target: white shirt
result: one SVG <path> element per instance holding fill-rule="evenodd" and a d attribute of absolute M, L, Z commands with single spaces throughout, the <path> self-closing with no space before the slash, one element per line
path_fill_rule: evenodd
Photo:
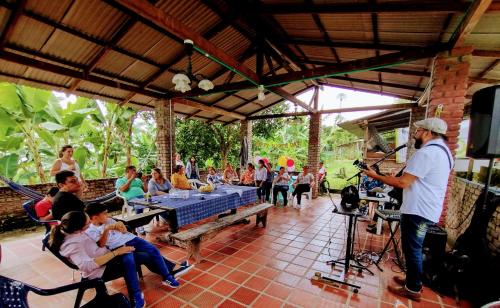
<path fill-rule="evenodd" d="M 324 167 L 321 167 L 318 172 L 320 175 L 324 175 L 325 173 L 326 172 Z"/>
<path fill-rule="evenodd" d="M 403 202 L 401 208 L 401 213 L 417 215 L 436 223 L 439 221 L 447 188 L 447 185 L 450 172 L 450 163 L 444 150 L 437 146 L 428 146 L 431 144 L 439 144 L 445 147 L 450 159 L 454 159 L 450 151 L 442 139 L 434 139 L 428 142 L 411 157 L 404 172 L 408 173 L 417 177 L 417 178 L 408 188 L 403 190 Z"/>
<path fill-rule="evenodd" d="M 74 170 L 70 169 L 70 165 L 67 164 L 61 160 L 61 166 L 59 171 L 68 170 L 72 171 L 76 177 L 81 181 L 79 182 L 83 181 L 81 179 L 81 175 L 79 166 L 77 162 L 75 160 L 74 163 Z"/>
<path fill-rule="evenodd" d="M 289 178 L 290 178 L 288 174 L 288 173 L 285 172 L 283 175 L 276 175 L 274 180 L 275 184 L 275 185 L 280 186 L 288 186 Z"/>
<path fill-rule="evenodd" d="M 265 181 L 267 178 L 267 169 L 263 167 L 264 168 L 257 168 L 255 172 L 255 180 L 258 181 Z"/>
<path fill-rule="evenodd" d="M 311 184 L 314 180 L 314 176 L 310 173 L 304 176 L 303 173 L 300 173 L 298 176 L 298 184 Z"/>
<path fill-rule="evenodd" d="M 108 231 L 108 238 L 105 245 L 111 250 L 115 249 L 126 244 L 128 242 L 136 237 L 136 236 L 129 232 L 124 233 L 114 230 Z M 104 231 L 104 227 L 107 225 L 116 223 L 116 221 L 110 218 L 108 218 L 107 222 L 101 226 L 97 226 L 91 223 L 85 233 L 96 242 L 100 239 Z"/>

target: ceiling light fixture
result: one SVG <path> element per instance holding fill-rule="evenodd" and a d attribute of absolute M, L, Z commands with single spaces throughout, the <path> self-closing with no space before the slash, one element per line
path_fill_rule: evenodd
<path fill-rule="evenodd" d="M 259 85 L 258 88 L 258 101 L 264 101 L 266 97 L 265 98 L 264 87 L 263 85 Z"/>
<path fill-rule="evenodd" d="M 191 84 L 196 82 L 198 87 L 203 90 L 206 91 L 212 90 L 214 87 L 213 83 L 202 74 L 192 74 L 192 64 L 193 44 L 194 44 L 192 40 L 186 39 L 184 41 L 185 51 L 188 57 L 188 65 L 186 71 L 179 71 L 173 76 L 172 81 L 175 86 L 175 90 L 184 93 L 191 90 Z"/>

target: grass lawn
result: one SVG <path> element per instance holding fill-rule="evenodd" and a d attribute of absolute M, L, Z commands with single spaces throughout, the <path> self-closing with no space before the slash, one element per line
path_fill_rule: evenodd
<path fill-rule="evenodd" d="M 324 160 L 327 173 L 327 179 L 330 184 L 330 189 L 341 189 L 350 184 L 346 180 L 358 172 L 358 168 L 353 165 L 353 160 L 328 160 Z M 356 177 L 349 182 L 352 184 L 356 184 Z M 344 172 L 340 172 L 343 168 Z M 341 177 L 343 173 L 344 177 Z"/>

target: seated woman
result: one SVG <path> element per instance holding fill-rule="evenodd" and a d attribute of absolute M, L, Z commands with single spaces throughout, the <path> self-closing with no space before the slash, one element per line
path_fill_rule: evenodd
<path fill-rule="evenodd" d="M 301 194 L 305 192 L 309 192 L 311 188 L 315 185 L 314 176 L 310 173 L 307 165 L 303 166 L 303 172 L 299 174 L 296 180 L 293 185 L 295 189 L 294 190 L 292 194 L 293 197 L 297 196 L 297 204 L 300 205 L 301 203 Z"/>
<path fill-rule="evenodd" d="M 118 272 L 124 272 L 124 277 L 132 294 L 128 294 L 134 298 L 136 308 L 141 308 L 145 306 L 144 296 L 140 288 L 134 255 L 133 254 L 134 248 L 129 246 L 123 246 L 113 251 L 111 251 L 104 247 L 99 247 L 96 242 L 84 233 L 91 223 L 90 219 L 84 212 L 72 211 L 65 214 L 61 219 L 61 223 L 52 229 L 49 242 L 51 249 L 59 250 L 61 255 L 67 258 L 78 267 L 82 274 L 82 277 L 91 279 L 100 278 L 104 280 L 108 277 L 113 277 Z"/>
<path fill-rule="evenodd" d="M 234 180 L 233 179 L 239 180 L 239 178 L 237 174 L 229 163 L 228 164 L 227 162 L 226 167 L 223 173 L 223 180 L 228 183 L 230 183 Z"/>
<path fill-rule="evenodd" d="M 207 181 L 208 183 L 217 184 L 223 184 L 224 182 L 224 181 L 220 175 L 220 174 L 217 173 L 214 167 L 209 167 L 208 170 L 209 173 L 207 177 Z"/>
<path fill-rule="evenodd" d="M 151 175 L 151 178 L 148 184 L 148 192 L 153 196 L 162 195 L 167 194 L 172 187 L 172 185 L 169 180 L 164 178 L 162 173 L 160 169 L 158 168 L 153 168 Z"/>
<path fill-rule="evenodd" d="M 184 190 L 191 190 L 192 188 L 185 174 L 184 166 L 178 165 L 174 168 L 174 172 L 171 177 L 171 182 L 174 188 Z"/>
<path fill-rule="evenodd" d="M 241 176 L 240 181 L 238 184 L 238 185 L 243 186 L 255 186 L 255 168 L 252 163 L 248 163 L 247 167 L 247 171 L 246 169 Z"/>
<path fill-rule="evenodd" d="M 287 206 L 287 193 L 289 189 L 289 187 L 288 183 L 290 178 L 288 174 L 288 173 L 285 172 L 285 168 L 284 167 L 280 167 L 278 175 L 274 178 L 274 180 L 273 185 L 274 183 L 273 192 L 273 204 L 276 205 L 277 203 L 278 194 L 279 192 L 282 194 L 283 198 L 283 202 L 284 206 Z"/>

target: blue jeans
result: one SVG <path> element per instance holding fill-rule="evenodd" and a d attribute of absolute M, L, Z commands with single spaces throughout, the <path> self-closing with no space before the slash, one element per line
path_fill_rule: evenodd
<path fill-rule="evenodd" d="M 168 277 L 175 266 L 175 264 L 168 260 L 163 257 L 160 252 L 155 246 L 139 237 L 136 237 L 125 244 L 128 246 L 131 246 L 135 248 L 134 255 L 135 253 L 135 261 L 139 264 L 144 264 L 151 271 L 158 274 L 162 277 L 162 280 L 164 280 Z"/>
<path fill-rule="evenodd" d="M 422 252 L 424 239 L 427 231 L 428 225 L 432 222 L 422 217 L 416 215 L 402 214 L 401 217 L 401 236 L 402 248 L 406 263 L 406 286 L 410 291 L 419 292 L 422 287 L 422 276 L 423 272 L 422 261 Z"/>
<path fill-rule="evenodd" d="M 137 270 L 135 255 L 132 253 L 128 253 L 114 258 L 106 264 L 106 267 L 102 277 L 103 280 L 107 281 L 111 277 L 116 278 L 116 272 L 123 272 L 123 276 L 127 284 L 128 292 L 131 293 L 129 296 L 134 298 L 135 301 L 138 301 L 141 297 L 141 292 Z"/>

